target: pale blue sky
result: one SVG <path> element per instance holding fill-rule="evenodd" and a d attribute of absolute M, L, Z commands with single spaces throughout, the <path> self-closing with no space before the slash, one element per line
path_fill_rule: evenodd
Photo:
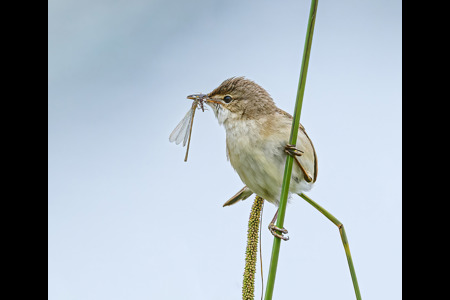
<path fill-rule="evenodd" d="M 211 111 L 196 114 L 188 163 L 184 163 L 185 148 L 168 142 L 168 136 L 190 107 L 189 94 L 210 91 L 230 76 L 247 76 L 267 89 L 280 108 L 293 114 L 310 1 L 188 1 L 172 0 L 160 1 L 49 0 L 49 300 L 80 299 L 240 299 L 248 217 L 254 197 L 225 209 L 221 205 L 244 185 L 225 157 L 225 130 L 219 126 Z M 332 213 L 345 225 L 363 299 L 401 299 L 402 180 L 401 131 L 402 82 L 401 65 L 401 0 L 341 1 L 320 0 L 318 10 L 301 120 L 314 143 L 319 161 L 319 175 L 316 185 L 308 195 Z M 285 224 L 291 240 L 282 243 L 273 299 L 355 299 L 345 255 L 337 228 L 299 197 L 294 196 L 287 210 Z M 268 203 L 264 209 L 262 238 L 264 275 L 266 281 L 273 238 L 266 228 L 277 208 Z M 261 282 L 258 278 L 256 292 L 258 300 Z"/>

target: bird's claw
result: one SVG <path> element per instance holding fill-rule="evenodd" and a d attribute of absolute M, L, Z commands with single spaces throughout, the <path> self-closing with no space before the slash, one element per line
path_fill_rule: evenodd
<path fill-rule="evenodd" d="M 301 150 L 297 148 L 293 145 L 287 144 L 285 147 L 285 152 L 290 155 L 293 156 L 302 156 L 304 152 L 304 151 Z"/>
<path fill-rule="evenodd" d="M 281 228 L 277 227 L 274 223 L 270 223 L 268 227 L 269 230 L 272 234 L 273 235 L 285 241 L 289 240 L 289 237 L 287 237 L 283 236 L 283 233 L 286 234 L 289 232 L 284 228 Z M 282 233 L 280 233 L 276 232 L 278 231 Z"/>
<path fill-rule="evenodd" d="M 288 155 L 292 156 L 304 174 L 304 177 L 305 181 L 309 183 L 313 181 L 313 179 L 311 176 L 305 169 L 302 165 L 297 156 L 303 156 L 301 155 L 305 152 L 297 148 L 293 145 L 287 144 L 285 147 L 285 151 Z"/>

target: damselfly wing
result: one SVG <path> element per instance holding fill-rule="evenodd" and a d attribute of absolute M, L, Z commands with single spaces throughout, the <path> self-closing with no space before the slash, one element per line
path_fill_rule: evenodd
<path fill-rule="evenodd" d="M 187 141 L 187 146 L 186 153 L 184 161 L 187 161 L 191 136 L 194 117 L 197 106 L 199 106 L 203 111 L 203 103 L 202 99 L 195 99 L 190 110 L 186 114 L 173 131 L 169 137 L 169 142 L 175 142 L 178 146 L 183 140 L 183 146 L 185 146 Z"/>
<path fill-rule="evenodd" d="M 178 145 L 179 144 L 183 141 L 183 146 L 185 146 L 191 131 L 195 110 L 197 104 L 195 100 L 192 105 L 192 108 L 190 109 L 179 123 L 172 132 L 169 137 L 169 142 L 174 142 Z"/>

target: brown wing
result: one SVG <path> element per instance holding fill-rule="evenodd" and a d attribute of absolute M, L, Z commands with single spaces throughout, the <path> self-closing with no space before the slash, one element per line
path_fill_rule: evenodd
<path fill-rule="evenodd" d="M 305 135 L 309 141 L 313 150 L 314 158 L 314 171 L 313 182 L 315 182 L 317 178 L 318 170 L 317 156 L 315 150 L 314 146 L 311 140 L 307 134 L 305 130 L 305 129 L 301 123 L 299 123 L 299 130 L 301 130 Z M 290 118 L 291 119 L 293 118 L 292 115 L 277 107 L 277 112 Z"/>
<path fill-rule="evenodd" d="M 302 131 L 308 139 L 310 143 L 313 150 L 314 158 L 314 171 L 313 184 L 316 181 L 318 172 L 318 166 L 317 157 L 314 146 L 311 140 L 307 134 L 304 127 L 300 124 L 299 129 L 299 130 L 303 130 Z"/>

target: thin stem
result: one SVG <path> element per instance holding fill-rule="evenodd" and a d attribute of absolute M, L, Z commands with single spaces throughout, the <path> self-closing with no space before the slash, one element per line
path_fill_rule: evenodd
<path fill-rule="evenodd" d="M 296 145 L 303 98 L 305 87 L 310 54 L 316 14 L 318 2 L 318 0 L 312 0 L 311 5 L 303 55 L 297 94 L 292 126 L 291 130 L 290 141 L 290 145 Z M 288 155 L 286 161 L 279 207 L 279 211 L 276 226 L 280 228 L 283 228 L 286 207 L 291 175 L 292 174 L 293 158 Z M 265 300 L 271 300 L 272 298 L 276 273 L 278 261 L 281 239 L 274 237 L 271 260 L 265 296 Z"/>
<path fill-rule="evenodd" d="M 319 211 L 339 228 L 339 231 L 344 248 L 348 263 L 350 271 L 355 292 L 356 298 L 359 300 L 361 300 L 361 296 L 357 279 L 351 255 L 349 245 L 344 226 L 340 221 L 318 204 L 308 197 L 302 193 L 300 196 Z"/>

